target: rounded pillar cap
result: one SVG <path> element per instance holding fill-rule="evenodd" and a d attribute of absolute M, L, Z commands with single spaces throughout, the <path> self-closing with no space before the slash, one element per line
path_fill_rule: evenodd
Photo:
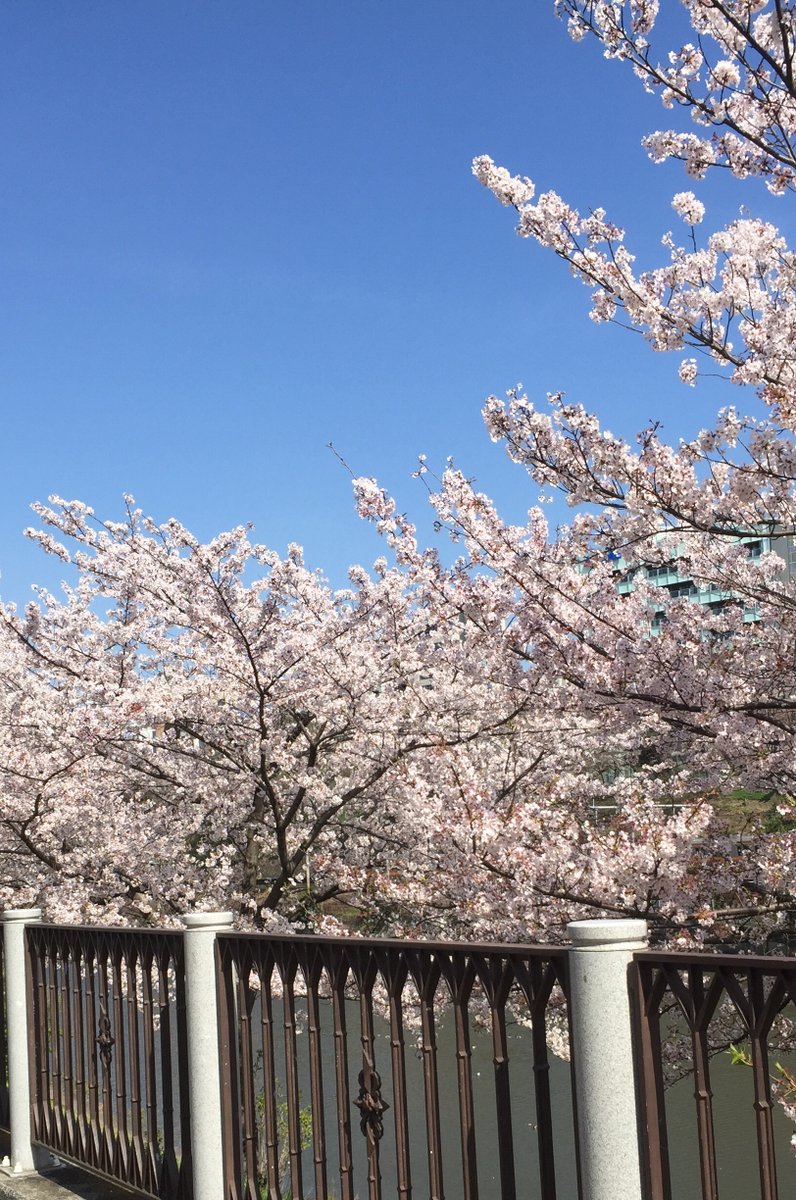
<path fill-rule="evenodd" d="M 620 919 L 591 919 L 568 922 L 567 931 L 572 947 L 579 950 L 639 949 L 646 945 L 648 933 L 647 921 L 640 919 L 618 918 Z"/>
<path fill-rule="evenodd" d="M 214 929 L 227 928 L 233 926 L 234 914 L 228 910 L 222 912 L 196 912 L 183 915 L 182 920 L 187 930 L 202 930 L 209 931 Z"/>
<path fill-rule="evenodd" d="M 42 910 L 39 908 L 26 908 L 28 909 L 8 910 L 2 911 L 2 920 L 5 923 L 20 922 L 26 922 L 30 923 L 40 921 L 42 916 Z"/>

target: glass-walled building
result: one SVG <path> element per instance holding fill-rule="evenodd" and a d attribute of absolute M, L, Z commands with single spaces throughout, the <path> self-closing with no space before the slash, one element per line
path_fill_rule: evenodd
<path fill-rule="evenodd" d="M 622 595 L 633 591 L 640 574 L 661 589 L 660 602 L 655 605 L 651 622 L 652 633 L 658 632 L 665 621 L 666 608 L 672 600 L 686 598 L 712 609 L 718 609 L 734 598 L 731 592 L 725 591 L 712 584 L 697 584 L 692 577 L 678 569 L 675 561 L 660 565 L 649 565 L 624 574 L 618 579 L 617 588 Z M 777 554 L 782 560 L 781 578 L 790 582 L 796 579 L 796 538 L 790 535 L 749 536 L 740 540 L 753 560 L 769 552 Z M 744 612 L 744 619 L 750 622 L 757 620 L 757 611 L 751 606 Z M 617 573 L 622 571 L 621 559 L 617 559 Z"/>

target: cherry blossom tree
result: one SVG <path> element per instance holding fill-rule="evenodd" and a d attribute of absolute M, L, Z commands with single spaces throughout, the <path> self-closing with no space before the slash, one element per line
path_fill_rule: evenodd
<path fill-rule="evenodd" d="M 793 757 L 789 725 L 772 694 L 772 683 L 787 695 L 786 630 L 748 617 L 742 589 L 763 603 L 767 579 L 776 585 L 779 559 L 751 560 L 741 544 L 732 543 L 733 592 L 716 592 L 715 611 L 685 598 L 669 601 L 662 630 L 654 637 L 650 626 L 661 589 L 647 577 L 635 576 L 632 591 L 620 590 L 628 565 L 595 549 L 598 527 L 592 518 L 579 519 L 553 538 L 539 509 L 524 527 L 509 526 L 461 474 L 451 468 L 431 497 L 440 520 L 457 538 L 464 554 L 452 568 L 444 568 L 435 552 L 417 549 L 412 529 L 371 481 L 360 481 L 360 510 L 378 524 L 407 571 L 460 612 L 492 673 L 526 700 L 526 721 L 551 729 L 556 749 L 538 769 L 528 788 L 502 796 L 487 763 L 480 770 L 472 752 L 455 788 L 424 780 L 417 796 L 440 867 L 429 882 L 403 871 L 383 873 L 377 882 L 384 895 L 411 897 L 412 911 L 438 914 L 446 890 L 461 934 L 474 927 L 481 936 L 557 937 L 568 919 L 601 913 L 644 917 L 673 945 L 708 941 L 780 946 L 790 935 L 793 908 L 793 836 L 785 829 L 773 837 L 749 823 L 741 850 L 711 806 L 710 799 L 741 784 L 770 787 L 783 795 L 792 784 Z M 656 532 L 637 561 L 669 564 L 666 536 Z M 478 675 L 482 663 L 472 658 L 466 666 Z M 678 539 L 678 564 L 686 553 Z"/>
<path fill-rule="evenodd" d="M 348 903 L 374 928 L 483 937 L 556 938 L 569 918 L 604 912 L 647 917 L 668 940 L 776 946 L 791 940 L 794 928 L 794 589 L 778 553 L 750 551 L 796 533 L 793 256 L 777 229 L 747 216 L 700 241 L 703 204 L 693 192 L 677 192 L 673 208 L 687 224 L 687 247 L 666 238 L 667 263 L 640 272 L 620 230 L 600 210 L 582 216 L 552 191 L 536 199 L 532 182 L 479 157 L 474 173 L 518 214 L 519 233 L 561 257 L 592 290 L 594 320 L 620 320 L 643 332 L 653 349 L 686 352 L 680 379 L 697 386 L 702 361 L 760 394 L 765 415 L 741 417 L 731 407 L 695 439 L 670 446 L 653 425 L 631 445 L 609 434 L 587 410 L 557 394 L 538 406 L 519 390 L 485 405 L 488 430 L 543 488 L 561 490 L 575 510 L 570 526 L 553 533 L 539 507 L 514 526 L 453 466 L 429 490 L 439 524 L 457 540 L 460 556 L 452 566 L 417 541 L 414 529 L 371 479 L 355 482 L 359 513 L 376 524 L 392 555 L 336 592 L 292 550 L 282 559 L 238 529 L 201 545 L 176 520 L 157 525 L 129 504 L 124 522 L 98 521 L 85 505 L 56 501 L 38 509 L 42 548 L 71 562 L 77 579 L 61 598 L 42 593 L 26 613 L 2 612 L 2 842 L 4 877 L 17 902 L 43 900 L 52 915 L 164 919 L 197 905 L 234 905 L 242 921 L 265 925 L 275 914 L 323 926 Z M 609 58 L 625 61 L 670 110 L 696 116 L 687 133 L 663 131 L 646 140 L 653 158 L 680 157 L 692 178 L 717 169 L 759 179 L 785 201 L 791 189 L 793 4 L 688 2 L 693 40 L 659 52 L 656 4 L 560 2 L 575 39 L 597 38 Z M 778 814 L 730 836 L 711 802 L 736 786 L 765 789 L 780 799 Z M 667 572 L 682 581 L 681 593 L 659 586 Z"/>
<path fill-rule="evenodd" d="M 794 600 L 790 547 L 796 531 L 796 357 L 794 353 L 794 253 L 772 223 L 748 215 L 703 238 L 704 204 L 691 189 L 677 192 L 671 204 L 688 229 L 684 240 L 665 234 L 666 263 L 641 271 L 621 229 L 600 208 L 583 216 L 554 191 L 536 197 L 534 184 L 483 157 L 474 161 L 474 175 L 517 214 L 519 235 L 558 255 L 591 291 L 594 322 L 616 321 L 642 333 L 654 351 L 680 351 L 680 382 L 695 387 L 703 369 L 755 390 L 763 406 L 747 417 L 728 406 L 698 437 L 668 445 L 656 424 L 639 432 L 635 445 L 613 437 L 585 407 L 554 394 L 538 405 L 519 388 L 484 407 L 488 431 L 540 486 L 561 492 L 576 512 L 569 526 L 552 537 L 538 508 L 523 526 L 509 526 L 463 474 L 451 468 L 430 491 L 438 517 L 463 553 L 447 581 L 472 626 L 492 630 L 494 662 L 503 654 L 505 672 L 538 671 L 581 729 L 602 730 L 604 761 L 592 748 L 497 823 L 495 796 L 480 796 L 485 852 L 471 905 L 512 931 L 514 917 L 547 932 L 565 918 L 598 910 L 646 917 L 672 944 L 703 943 L 792 951 L 796 930 Z M 796 6 L 786 0 L 684 0 L 691 36 L 661 50 L 657 0 L 557 0 L 574 40 L 597 39 L 606 57 L 628 64 L 644 86 L 691 126 L 653 132 L 644 142 L 652 160 L 681 159 L 693 181 L 720 168 L 741 180 L 760 181 L 785 200 L 794 187 Z M 741 835 L 728 836 L 720 798 L 736 787 L 762 788 L 779 797 L 776 814 L 747 821 Z M 382 526 L 413 571 L 440 571 L 435 555 L 417 554 L 388 501 L 370 495 L 362 509 Z M 447 822 L 435 813 L 442 858 L 463 864 L 459 876 L 476 882 L 461 822 Z M 773 1094 L 793 1121 L 793 1077 L 778 1065 Z M 585 801 L 600 792 L 618 806 L 608 821 L 591 818 Z M 713 1036 L 732 1043 L 733 1015 L 725 1011 Z M 785 1024 L 776 1034 L 792 1050 L 793 1030 Z M 666 805 L 679 800 L 678 815 L 666 816 Z"/>
<path fill-rule="evenodd" d="M 690 351 L 679 367 L 682 384 L 697 385 L 702 362 L 761 397 L 764 415 L 742 417 L 731 406 L 695 438 L 670 445 L 653 424 L 632 445 L 604 430 L 596 416 L 559 394 L 535 404 L 520 388 L 485 403 L 487 429 L 539 486 L 561 492 L 576 512 L 569 526 L 552 533 L 540 508 L 531 509 L 525 525 L 508 525 L 466 476 L 452 467 L 429 490 L 439 524 L 449 532 L 462 553 L 452 570 L 444 570 L 435 551 L 418 550 L 412 529 L 371 481 L 359 481 L 359 511 L 378 525 L 405 570 L 458 611 L 495 675 L 546 698 L 541 708 L 568 741 L 517 802 L 516 791 L 505 802 L 469 757 L 466 788 L 421 788 L 423 809 L 439 864 L 460 864 L 434 876 L 433 888 L 412 873 L 385 872 L 377 881 L 383 894 L 411 901 L 414 911 L 437 912 L 448 888 L 450 909 L 488 935 L 554 934 L 566 919 L 600 911 L 645 917 L 675 945 L 694 941 L 771 948 L 791 945 L 796 932 L 795 779 L 794 584 L 783 558 L 796 531 L 796 406 L 793 255 L 780 232 L 766 222 L 747 216 L 702 240 L 697 236 L 706 208 L 692 191 L 678 192 L 671 203 L 687 227 L 687 246 L 665 235 L 666 264 L 640 271 L 620 229 L 601 209 L 583 216 L 553 191 L 537 197 L 533 182 L 480 156 L 472 167 L 477 178 L 518 215 L 517 233 L 559 256 L 592 292 L 592 319 L 619 322 L 642 332 L 653 350 Z M 680 158 L 693 180 L 720 167 L 741 179 L 758 178 L 778 197 L 793 190 L 794 4 L 688 0 L 692 40 L 658 51 L 658 4 L 561 1 L 557 6 L 575 40 L 598 39 L 607 58 L 624 61 L 665 106 L 693 119 L 689 130 L 654 132 L 644 142 L 652 159 Z M 731 830 L 713 803 L 736 788 L 760 789 L 779 801 L 776 810 Z M 595 815 L 596 802 L 615 815 Z"/>
<path fill-rule="evenodd" d="M 621 808 L 609 829 L 585 824 L 569 861 L 546 876 L 536 857 L 529 891 L 565 905 L 602 895 L 607 909 L 645 915 L 698 937 L 768 944 L 793 937 L 796 902 L 792 794 L 794 790 L 794 584 L 781 556 L 796 531 L 796 390 L 794 254 L 770 223 L 746 216 L 702 239 L 705 206 L 691 190 L 676 193 L 672 207 L 687 226 L 686 245 L 665 234 L 666 263 L 641 271 L 621 229 L 600 208 L 583 216 L 552 190 L 537 197 L 533 183 L 482 156 L 472 166 L 477 178 L 518 215 L 517 233 L 559 256 L 592 291 L 592 320 L 619 322 L 643 333 L 653 350 L 686 351 L 679 372 L 682 383 L 697 385 L 702 361 L 736 385 L 752 386 L 763 403 L 763 415 L 743 417 L 729 406 L 697 438 L 668 445 L 656 424 L 639 432 L 635 446 L 609 433 L 585 407 L 554 394 L 539 405 L 518 389 L 484 407 L 488 431 L 542 488 L 561 491 L 576 512 L 569 526 L 551 537 L 540 509 L 522 526 L 509 526 L 460 471 L 450 468 L 431 492 L 438 517 L 464 550 L 456 570 L 459 601 L 474 623 L 485 607 L 506 660 L 531 665 L 570 694 L 570 711 L 606 730 L 605 759 L 614 757 L 615 782 L 603 786 Z M 626 63 L 667 109 L 691 119 L 687 132 L 667 128 L 644 139 L 652 159 L 680 158 L 694 181 L 720 168 L 740 179 L 760 180 L 777 196 L 787 197 L 794 185 L 794 4 L 757 0 L 685 0 L 689 40 L 660 48 L 659 6 L 653 1 L 558 0 L 574 40 L 596 39 L 607 58 Z M 776 834 L 750 819 L 743 853 L 726 837 L 708 801 L 735 787 L 766 789 L 781 797 Z M 570 808 L 596 790 L 593 753 L 580 774 L 558 783 Z M 682 802 L 681 816 L 664 821 L 648 807 L 659 800 Z M 658 584 L 662 577 L 682 581 L 668 592 Z M 522 871 L 513 865 L 507 872 L 519 887 Z"/>
<path fill-rule="evenodd" d="M 394 860 L 429 880 L 432 872 L 423 802 L 480 771 L 506 799 L 530 784 L 557 751 L 551 722 L 538 719 L 539 700 L 526 679 L 521 690 L 491 669 L 488 646 L 474 628 L 464 634 L 461 610 L 432 593 L 426 579 L 379 559 L 372 573 L 353 567 L 348 588 L 336 591 L 305 565 L 296 546 L 283 558 L 254 542 L 242 527 L 202 545 L 175 520 L 158 526 L 128 500 L 124 522 L 100 522 L 85 504 L 60 501 L 35 506 L 42 526 L 29 532 L 47 552 L 63 559 L 78 579 L 59 597 L 42 592 L 23 614 L 6 605 L 0 625 L 0 771 L 2 778 L 0 857 L 5 901 L 43 903 L 51 916 L 162 921 L 197 906 L 236 908 L 243 923 L 268 924 L 278 915 L 316 924 L 328 920 L 330 901 L 356 905 L 363 918 L 386 919 L 369 882 Z"/>
<path fill-rule="evenodd" d="M 124 522 L 102 522 L 77 501 L 36 507 L 42 527 L 30 534 L 78 574 L 61 599 L 42 592 L 24 614 L 3 608 L 0 768 L 3 776 L 0 847 L 6 903 L 42 902 L 50 917 L 163 921 L 194 907 L 234 907 L 242 923 L 266 926 L 281 918 L 318 928 L 346 928 L 353 916 L 375 929 L 461 936 L 560 938 L 566 919 L 596 911 L 647 911 L 675 935 L 690 920 L 696 893 L 706 902 L 717 876 L 707 858 L 695 869 L 689 849 L 707 822 L 704 804 L 671 819 L 652 802 L 668 788 L 666 762 L 681 738 L 654 715 L 630 728 L 617 708 L 584 701 L 583 690 L 562 669 L 568 635 L 544 655 L 527 641 L 514 576 L 445 567 L 433 551 L 419 549 L 412 528 L 371 480 L 356 483 L 360 511 L 378 523 L 396 562 L 378 561 L 371 575 L 355 567 L 348 589 L 334 591 L 291 550 L 285 559 L 254 543 L 242 528 L 200 545 L 176 520 L 158 526 L 129 504 Z M 628 780 L 613 767 L 643 757 L 642 741 L 649 749 L 644 798 L 632 804 Z M 617 802 L 629 797 L 622 827 L 590 818 L 595 801 Z M 576 568 L 560 584 L 581 587 L 595 577 Z M 541 520 L 536 529 L 540 554 L 549 541 Z"/>

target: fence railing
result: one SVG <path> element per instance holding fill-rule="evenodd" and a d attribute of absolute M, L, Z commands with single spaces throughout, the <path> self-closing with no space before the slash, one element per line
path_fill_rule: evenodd
<path fill-rule="evenodd" d="M 311 1195 L 326 1198 L 330 1193 L 330 1159 L 335 1160 L 334 1192 L 345 1200 L 364 1194 L 355 1182 L 357 1149 L 364 1144 L 361 1180 L 370 1200 L 382 1200 L 384 1148 L 389 1152 L 391 1193 L 406 1200 L 414 1193 L 441 1200 L 446 1193 L 443 1176 L 457 1156 L 460 1162 L 446 1194 L 474 1200 L 479 1196 L 478 1143 L 472 1051 L 473 1021 L 483 1022 L 491 1032 L 493 1079 L 489 1091 L 493 1111 L 480 1119 L 496 1123 L 500 1196 L 514 1200 L 518 1193 L 507 1021 L 531 1023 L 530 1050 L 513 1068 L 535 1079 L 535 1112 L 516 1125 L 527 1138 L 535 1137 L 540 1196 L 554 1200 L 557 1196 L 546 1022 L 552 1004 L 555 1017 L 566 1025 L 567 953 L 564 948 L 471 945 L 309 937 L 283 938 L 221 934 L 217 940 L 225 1146 L 225 1200 L 276 1200 L 286 1192 L 295 1200 L 305 1198 L 303 1149 L 312 1149 Z M 445 1143 L 445 1125 L 440 1116 L 441 1078 L 455 1083 L 458 1120 L 456 1156 Z M 418 1057 L 422 1066 L 423 1129 L 410 1120 L 406 1079 Z M 441 1046 L 437 1025 L 449 1015 L 454 1037 Z M 324 1042 L 335 1047 L 333 1061 L 324 1052 Z M 324 1080 L 324 1065 L 333 1072 L 333 1080 Z M 303 1040 L 297 1032 L 302 1021 L 307 1027 Z M 520 1191 L 527 1195 L 529 1180 L 524 1178 Z"/>
<path fill-rule="evenodd" d="M 700 1172 L 700 1194 L 704 1200 L 718 1200 L 719 1190 L 711 1064 L 716 1052 L 734 1049 L 739 1060 L 751 1069 L 751 1090 L 746 1137 L 750 1156 L 758 1155 L 761 1200 L 778 1200 L 772 1080 L 779 1068 L 770 1060 L 772 1028 L 791 1007 L 791 1020 L 796 1017 L 796 958 L 642 952 L 635 956 L 631 982 L 637 991 L 640 1100 L 644 1113 L 648 1200 L 672 1200 L 672 1180 L 666 1104 L 666 1069 L 673 1073 L 687 1071 L 693 1078 Z M 782 1028 L 779 1034 L 780 1051 L 794 1051 L 794 1029 Z M 788 1084 L 779 1066 L 780 1082 Z"/>
<path fill-rule="evenodd" d="M 31 925 L 27 931 L 32 1140 L 61 1158 L 70 1160 L 161 1200 L 190 1200 L 192 1189 L 190 1153 L 190 1110 L 187 1093 L 187 1033 L 185 1015 L 183 943 L 181 933 Z"/>
<path fill-rule="evenodd" d="M 0 1044 L 0 1104 L 7 1102 L 13 1172 L 40 1166 L 44 1149 L 124 1184 L 138 1196 L 169 1200 L 380 1200 L 388 1196 L 457 1200 L 565 1200 L 719 1200 L 757 1195 L 753 1180 L 734 1193 L 717 1162 L 712 1075 L 718 1079 L 730 1045 L 750 1090 L 749 1131 L 740 1151 L 748 1161 L 757 1142 L 761 1200 L 778 1200 L 774 1141 L 786 1142 L 792 1131 L 772 1104 L 772 1074 L 796 1096 L 792 1060 L 769 1061 L 796 1045 L 789 1007 L 796 1006 L 796 959 L 659 953 L 643 950 L 644 922 L 619 920 L 575 922 L 569 948 L 430 943 L 234 934 L 230 914 L 193 914 L 183 933 L 42 926 L 37 909 L 4 913 L 4 960 L 0 976 L 7 1017 Z M 666 1076 L 689 1073 L 696 1101 L 688 1129 L 680 1112 L 672 1138 Z M 550 1064 L 549 1034 L 570 1039 L 573 1073 Z M 696 1136 L 699 1163 L 684 1180 L 684 1141 Z"/>

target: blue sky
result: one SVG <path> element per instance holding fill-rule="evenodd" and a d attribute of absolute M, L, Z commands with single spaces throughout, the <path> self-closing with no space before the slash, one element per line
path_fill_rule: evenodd
<path fill-rule="evenodd" d="M 638 146 L 644 132 L 669 122 L 628 72 L 602 59 L 595 45 L 572 45 L 547 0 L 405 0 L 397 6 L 366 0 L 81 0 L 7 4 L 0 18 L 0 141 L 3 157 L 0 196 L 0 401 L 4 413 L 0 483 L 0 595 L 23 603 L 34 580 L 52 585 L 58 574 L 22 536 L 32 501 L 53 493 L 90 502 L 101 516 L 118 517 L 125 490 L 158 519 L 177 516 L 202 538 L 243 521 L 254 521 L 259 539 L 281 551 L 292 540 L 304 545 L 308 561 L 342 583 L 350 561 L 370 562 L 382 551 L 375 534 L 355 518 L 347 475 L 325 445 L 332 441 L 357 473 L 377 476 L 430 535 L 422 486 L 410 478 L 420 452 L 439 470 L 449 454 L 517 520 L 538 491 L 487 437 L 479 414 L 484 398 L 521 380 L 534 398 L 557 388 L 601 413 L 610 428 L 627 433 L 658 417 L 673 438 L 708 422 L 716 405 L 744 399 L 721 388 L 685 389 L 675 377 L 679 356 L 654 356 L 637 337 L 587 321 L 588 295 L 557 261 L 513 236 L 513 218 L 470 177 L 470 159 L 483 152 L 583 207 L 604 205 L 650 266 L 660 260 L 659 236 L 677 223 L 669 199 L 689 185 L 676 165 L 655 168 Z M 744 202 L 782 222 L 782 208 L 759 191 L 699 188 L 713 225 Z"/>

